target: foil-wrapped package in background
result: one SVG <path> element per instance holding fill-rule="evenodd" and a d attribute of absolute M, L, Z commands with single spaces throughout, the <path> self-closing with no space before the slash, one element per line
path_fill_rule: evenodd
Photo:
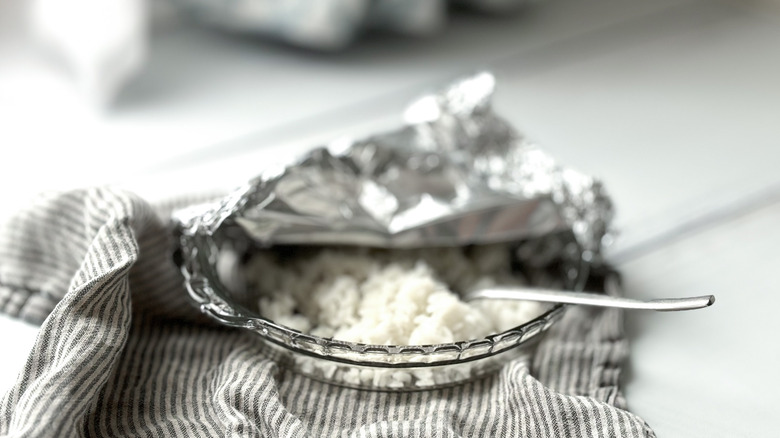
<path fill-rule="evenodd" d="M 481 73 L 456 82 L 442 91 L 422 98 L 409 107 L 406 114 L 407 125 L 399 130 L 347 143 L 342 142 L 314 149 L 284 169 L 266 172 L 220 202 L 179 212 L 176 216 L 183 235 L 212 234 L 219 228 L 237 229 L 262 246 L 285 244 L 357 245 L 390 248 L 433 246 L 450 246 L 515 241 L 570 231 L 587 259 L 599 253 L 613 214 L 612 204 L 598 180 L 558 165 L 545 153 L 525 139 L 505 121 L 493 112 L 490 102 L 496 81 L 490 73 Z"/>
<path fill-rule="evenodd" d="M 437 32 L 444 26 L 447 15 L 447 0 L 230 0 L 174 0 L 175 4 L 201 21 L 240 32 L 268 35 L 289 43 L 316 49 L 340 49 L 354 41 L 363 30 L 372 28 L 383 29 L 410 35 L 429 35 Z M 454 3 L 466 4 L 475 9 L 486 11 L 501 11 L 527 2 L 529 0 L 459 0 Z"/>

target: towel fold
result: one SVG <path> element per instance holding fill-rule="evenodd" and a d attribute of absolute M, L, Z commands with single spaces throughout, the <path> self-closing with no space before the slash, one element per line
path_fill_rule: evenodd
<path fill-rule="evenodd" d="M 234 436 L 261 437 L 456 437 L 463 436 L 544 437 L 581 436 L 654 437 L 654 433 L 644 421 L 627 410 L 618 387 L 621 364 L 629 354 L 620 310 L 571 307 L 545 337 L 530 363 L 520 360 L 508 363 L 500 371 L 469 383 L 439 390 L 398 393 L 352 390 L 314 381 L 282 367 L 254 334 L 217 325 L 200 314 L 187 300 L 180 275 L 171 258 L 172 236 L 166 222 L 172 208 L 192 202 L 183 198 L 171 204 L 154 206 L 130 194 L 104 187 L 43 196 L 0 229 L 0 311 L 41 325 L 37 340 L 13 388 L 0 399 L 0 436 L 196 437 Z"/>

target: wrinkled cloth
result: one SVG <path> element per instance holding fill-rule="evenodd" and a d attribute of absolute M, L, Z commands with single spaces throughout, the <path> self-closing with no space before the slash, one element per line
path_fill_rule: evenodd
<path fill-rule="evenodd" d="M 618 386 L 621 364 L 629 354 L 620 310 L 571 307 L 540 344 L 532 360 L 509 362 L 499 371 L 478 380 L 444 389 L 403 393 L 377 392 L 347 389 L 311 380 L 279 365 L 255 334 L 217 325 L 204 317 L 187 300 L 180 274 L 171 257 L 173 240 L 168 221 L 171 210 L 195 199 L 154 206 L 128 193 L 100 187 L 41 197 L 0 229 L 0 311 L 40 325 L 39 336 L 14 386 L 0 399 L 0 436 L 195 437 L 242 436 L 253 437 L 434 437 L 482 436 L 531 437 L 591 436 L 650 437 L 655 435 L 644 421 L 628 411 Z"/>

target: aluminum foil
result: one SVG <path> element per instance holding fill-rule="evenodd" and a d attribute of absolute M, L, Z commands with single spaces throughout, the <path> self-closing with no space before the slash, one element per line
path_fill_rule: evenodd
<path fill-rule="evenodd" d="M 456 82 L 437 93 L 422 97 L 407 109 L 405 126 L 397 130 L 350 142 L 340 142 L 314 149 L 282 170 L 268 170 L 240 189 L 216 203 L 198 206 L 177 213 L 176 218 L 184 235 L 211 235 L 220 230 L 238 230 L 263 247 L 281 244 L 358 245 L 390 248 L 432 246 L 452 246 L 522 240 L 562 233 L 572 234 L 587 261 L 599 253 L 613 215 L 612 204 L 599 180 L 561 166 L 494 113 L 490 103 L 496 81 L 490 73 L 481 73 Z"/>
<path fill-rule="evenodd" d="M 428 35 L 438 32 L 444 26 L 447 16 L 447 0 L 441 0 L 221 0 L 174 0 L 175 4 L 201 21 L 228 29 L 246 33 L 257 33 L 271 36 L 289 43 L 306 47 L 326 50 L 343 48 L 352 42 L 367 28 L 383 29 L 410 35 Z M 530 0 L 454 0 L 455 3 L 466 4 L 475 9 L 491 12 L 501 12 L 525 3 Z"/>

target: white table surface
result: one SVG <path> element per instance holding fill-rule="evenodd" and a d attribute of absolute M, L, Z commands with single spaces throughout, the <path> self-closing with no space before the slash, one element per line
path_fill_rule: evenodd
<path fill-rule="evenodd" d="M 0 40 L 0 145 L 6 165 L 0 175 L 0 195 L 6 216 L 38 191 L 91 184 L 116 183 L 153 200 L 185 191 L 234 187 L 271 161 L 329 139 L 396 125 L 405 103 L 424 90 L 462 74 L 486 68 L 497 73 L 497 110 L 562 162 L 602 178 L 615 199 L 621 235 L 609 255 L 624 274 L 627 293 L 638 298 L 716 294 L 714 307 L 696 312 L 673 314 L 629 313 L 626 321 L 633 347 L 623 380 L 630 409 L 644 417 L 661 437 L 774 436 L 772 414 L 780 408 L 780 351 L 771 337 L 780 330 L 774 310 L 780 303 L 777 267 L 780 261 L 780 172 L 775 171 L 780 156 L 780 6 L 771 1 L 738 2 L 679 0 L 648 2 L 629 0 L 548 0 L 522 14 L 504 17 L 455 15 L 443 35 L 427 40 L 372 34 L 344 53 L 319 55 L 173 23 L 154 33 L 148 67 L 124 92 L 110 111 L 98 114 L 84 105 L 63 75 L 10 39 Z M 0 391 L 11 385 L 36 335 L 36 327 L 1 316 L 4 354 L 0 367 Z M 126 157 L 124 169 L 108 168 L 103 164 L 119 153 Z"/>

